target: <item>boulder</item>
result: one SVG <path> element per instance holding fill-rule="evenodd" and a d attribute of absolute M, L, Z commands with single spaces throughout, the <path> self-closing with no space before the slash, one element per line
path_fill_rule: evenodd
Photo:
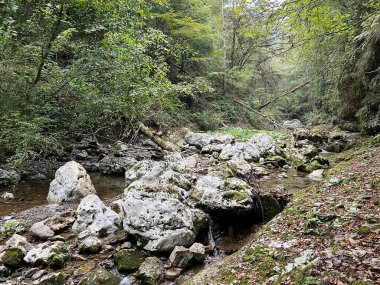
<path fill-rule="evenodd" d="M 195 133 L 189 132 L 185 137 L 185 143 L 186 143 L 192 146 L 195 146 L 202 149 L 203 148 L 208 145 L 213 144 L 220 144 L 218 145 L 230 144 L 234 142 L 235 138 L 231 135 L 213 135 L 205 133 Z"/>
<path fill-rule="evenodd" d="M 236 178 L 224 178 L 216 174 L 213 173 L 200 177 L 197 181 L 191 193 L 191 197 L 196 200 L 197 205 L 206 211 L 214 214 L 229 215 L 241 215 L 250 212 L 254 206 L 253 189 L 243 180 Z"/>
<path fill-rule="evenodd" d="M 193 255 L 193 259 L 198 262 L 202 262 L 205 260 L 206 254 L 206 250 L 204 245 L 200 243 L 194 243 L 189 249 L 189 250 L 192 254 Z"/>
<path fill-rule="evenodd" d="M 183 245 L 188 246 L 192 244 L 196 236 L 201 228 L 207 226 L 207 216 L 198 210 L 192 209 L 170 194 L 162 192 L 151 192 L 132 190 L 124 193 L 123 204 L 123 225 L 126 232 L 136 237 L 139 245 L 150 251 L 169 251 L 178 245 Z"/>
<path fill-rule="evenodd" d="M 16 248 L 21 249 L 24 254 L 27 254 L 33 247 L 27 240 L 26 238 L 22 236 L 17 234 L 13 234 L 13 235 L 5 244 L 0 251 L 1 252 L 3 252 L 8 249 L 12 248 Z"/>
<path fill-rule="evenodd" d="M 248 162 L 241 158 L 233 158 L 227 162 L 227 166 L 231 169 L 234 174 L 238 176 L 241 176 L 245 177 L 251 173 L 252 169 L 252 167 Z"/>
<path fill-rule="evenodd" d="M 140 251 L 135 250 L 131 249 L 124 249 L 117 252 L 114 257 L 114 262 L 116 267 L 119 272 L 126 273 L 130 273 L 138 270 L 141 264 L 143 263 L 144 259 Z"/>
<path fill-rule="evenodd" d="M 176 246 L 172 252 L 169 257 L 169 260 L 172 266 L 172 267 L 185 268 L 190 260 L 193 258 L 193 254 L 189 249 L 182 246 Z"/>
<path fill-rule="evenodd" d="M 222 160 L 228 160 L 234 158 L 243 159 L 249 162 L 257 162 L 260 158 L 265 157 L 271 155 L 276 155 L 279 151 L 276 146 L 273 138 L 266 134 L 260 133 L 254 135 L 251 139 L 246 142 L 238 142 L 234 144 L 229 144 L 224 146 L 220 154 L 219 159 Z"/>
<path fill-rule="evenodd" d="M 1 169 L 0 167 L 0 186 L 7 186 L 17 184 L 20 180 L 20 175 L 14 170 L 9 170 Z"/>
<path fill-rule="evenodd" d="M 86 238 L 79 244 L 79 253 L 84 254 L 95 254 L 99 252 L 102 248 L 102 242 L 96 237 L 90 236 Z"/>
<path fill-rule="evenodd" d="M 54 236 L 54 231 L 50 230 L 52 229 L 46 225 L 42 222 L 37 222 L 32 225 L 29 231 L 34 238 L 41 240 L 46 240 Z"/>
<path fill-rule="evenodd" d="M 309 174 L 308 176 L 311 180 L 315 180 L 318 181 L 323 180 L 324 174 L 324 169 L 320 169 L 316 170 Z"/>
<path fill-rule="evenodd" d="M 137 162 L 135 158 L 129 157 L 121 156 L 123 157 L 109 156 L 105 156 L 99 163 L 99 167 L 102 173 L 109 174 L 121 174 L 125 173 L 125 171 L 131 168 Z"/>
<path fill-rule="evenodd" d="M 27 263 L 33 266 L 40 266 L 40 265 L 53 267 L 51 268 L 55 269 L 59 269 L 64 266 L 68 259 L 68 252 L 67 248 L 64 243 L 60 241 L 54 242 L 46 242 L 38 245 L 27 253 L 24 259 Z"/>
<path fill-rule="evenodd" d="M 97 193 L 91 181 L 90 177 L 82 166 L 76 162 L 70 161 L 58 169 L 55 175 L 55 179 L 51 182 L 47 199 L 49 203 L 79 202 L 82 198 L 88 195 Z"/>
<path fill-rule="evenodd" d="M 191 187 L 191 182 L 182 174 L 172 170 L 165 162 L 143 161 L 138 163 L 128 171 L 126 173 L 126 183 L 127 187 L 124 192 L 125 193 L 134 190 L 150 192 L 166 192 L 175 195 L 180 199 L 184 199 L 188 197 L 188 191 Z"/>
<path fill-rule="evenodd" d="M 296 119 L 292 119 L 294 120 L 288 120 L 283 122 L 283 127 L 287 129 L 292 130 L 303 128 L 304 128 L 304 125 L 301 123 L 302 122 Z"/>
<path fill-rule="evenodd" d="M 65 283 L 65 276 L 61 273 L 52 273 L 42 277 L 38 282 L 39 285 L 64 285 Z"/>
<path fill-rule="evenodd" d="M 83 198 L 77 209 L 77 219 L 72 227 L 73 231 L 77 232 L 81 232 L 81 236 L 83 237 L 91 235 L 98 236 L 105 236 L 118 230 L 121 223 L 119 215 L 106 206 L 99 198 L 97 195 L 92 194 Z"/>
<path fill-rule="evenodd" d="M 106 270 L 100 267 L 97 267 L 96 269 L 89 272 L 86 277 L 81 280 L 78 285 L 119 285 L 121 278 Z"/>
<path fill-rule="evenodd" d="M 157 284 L 159 280 L 163 277 L 164 269 L 164 265 L 163 263 L 159 258 L 155 257 L 148 257 L 144 261 L 139 268 L 137 275 L 137 278 L 140 280 L 143 285 L 152 285 Z"/>

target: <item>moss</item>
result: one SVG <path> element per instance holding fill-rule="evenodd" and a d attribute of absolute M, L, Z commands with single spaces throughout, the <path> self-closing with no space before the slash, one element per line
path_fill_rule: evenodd
<path fill-rule="evenodd" d="M 265 130 L 248 129 L 234 128 L 227 128 L 225 129 L 224 129 L 212 132 L 208 132 L 211 134 L 228 134 L 232 135 L 237 139 L 242 140 L 246 140 L 250 139 L 253 135 L 260 133 L 262 133 L 266 134 L 270 136 L 274 139 L 284 139 L 288 137 L 288 135 L 280 132 L 277 132 Z"/>
<path fill-rule="evenodd" d="M 21 249 L 17 248 L 11 248 L 6 251 L 3 256 L 2 259 L 4 265 L 12 269 L 16 269 L 20 267 L 22 265 L 24 256 L 25 256 Z"/>
<path fill-rule="evenodd" d="M 293 270 L 290 274 L 290 279 L 293 281 L 292 284 L 299 285 L 315 285 L 322 284 L 322 282 L 316 277 L 310 275 L 310 270 L 311 272 L 312 265 L 309 265 L 302 269 L 297 269 Z"/>
<path fill-rule="evenodd" d="M 281 206 L 278 202 L 272 195 L 268 194 L 264 195 L 260 198 L 263 206 L 264 214 L 267 218 L 271 218 L 275 216 L 282 211 L 282 207 Z"/>
<path fill-rule="evenodd" d="M 11 270 L 8 268 L 4 266 L 0 266 L 0 277 L 7 277 L 11 275 Z"/>
<path fill-rule="evenodd" d="M 48 261 L 48 265 L 53 269 L 60 269 L 64 267 L 68 259 L 68 256 L 64 254 L 56 254 L 58 255 L 53 255 Z"/>
<path fill-rule="evenodd" d="M 277 273 L 273 269 L 281 259 L 274 255 L 271 249 L 265 245 L 260 245 L 253 248 L 247 249 L 244 254 L 243 259 L 247 262 L 257 265 L 257 271 L 261 277 L 266 278 L 274 275 Z"/>
<path fill-rule="evenodd" d="M 236 202 L 240 202 L 247 199 L 247 195 L 244 193 L 243 193 L 236 191 L 231 190 L 223 193 L 223 198 L 229 200 L 235 200 Z"/>
<path fill-rule="evenodd" d="M 357 234 L 362 235 L 366 235 L 371 233 L 375 231 L 380 229 L 380 225 L 373 225 L 375 226 L 370 227 L 372 226 L 362 226 L 357 230 Z"/>
<path fill-rule="evenodd" d="M 128 273 L 136 271 L 140 266 L 144 260 L 143 256 L 142 255 L 139 251 L 135 250 L 122 250 L 118 252 L 117 252 L 114 258 L 114 262 L 116 267 L 118 271 L 124 273 Z"/>

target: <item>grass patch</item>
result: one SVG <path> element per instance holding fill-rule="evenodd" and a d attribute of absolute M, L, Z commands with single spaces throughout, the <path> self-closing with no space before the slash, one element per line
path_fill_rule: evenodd
<path fill-rule="evenodd" d="M 264 133 L 270 136 L 274 139 L 284 139 L 288 137 L 289 135 L 279 132 L 264 130 L 249 129 L 235 128 L 226 128 L 220 130 L 209 132 L 211 134 L 228 134 L 233 135 L 236 139 L 241 140 L 246 140 L 250 139 L 253 135 L 260 133 Z"/>

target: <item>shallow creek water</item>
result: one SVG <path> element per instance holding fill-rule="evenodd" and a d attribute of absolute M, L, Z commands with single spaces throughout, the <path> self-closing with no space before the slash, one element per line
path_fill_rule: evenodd
<path fill-rule="evenodd" d="M 10 192 L 14 194 L 15 198 L 11 203 L 5 203 L 0 197 L 0 216 L 10 215 L 10 214 L 19 212 L 38 206 L 47 204 L 47 197 L 49 189 L 50 180 L 48 181 L 22 183 L 14 187 L 2 188 L 0 190 L 0 196 L 6 192 Z M 109 199 L 122 193 L 125 187 L 125 181 L 123 176 L 114 176 L 102 175 L 99 173 L 90 173 L 91 179 L 95 187 L 98 196 L 103 200 Z"/>

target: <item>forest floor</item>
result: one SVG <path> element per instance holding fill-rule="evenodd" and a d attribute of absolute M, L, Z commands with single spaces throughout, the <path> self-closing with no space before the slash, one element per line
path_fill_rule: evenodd
<path fill-rule="evenodd" d="M 215 284 L 331 284 L 339 285 L 348 284 L 360 285 L 380 284 L 380 200 L 379 196 L 380 186 L 380 144 L 378 139 L 367 139 L 360 143 L 353 149 L 329 157 L 334 162 L 323 181 L 313 184 L 305 189 L 292 192 L 294 198 L 282 213 L 263 227 L 250 243 L 236 253 L 210 266 L 199 273 L 186 283 L 194 285 Z"/>

